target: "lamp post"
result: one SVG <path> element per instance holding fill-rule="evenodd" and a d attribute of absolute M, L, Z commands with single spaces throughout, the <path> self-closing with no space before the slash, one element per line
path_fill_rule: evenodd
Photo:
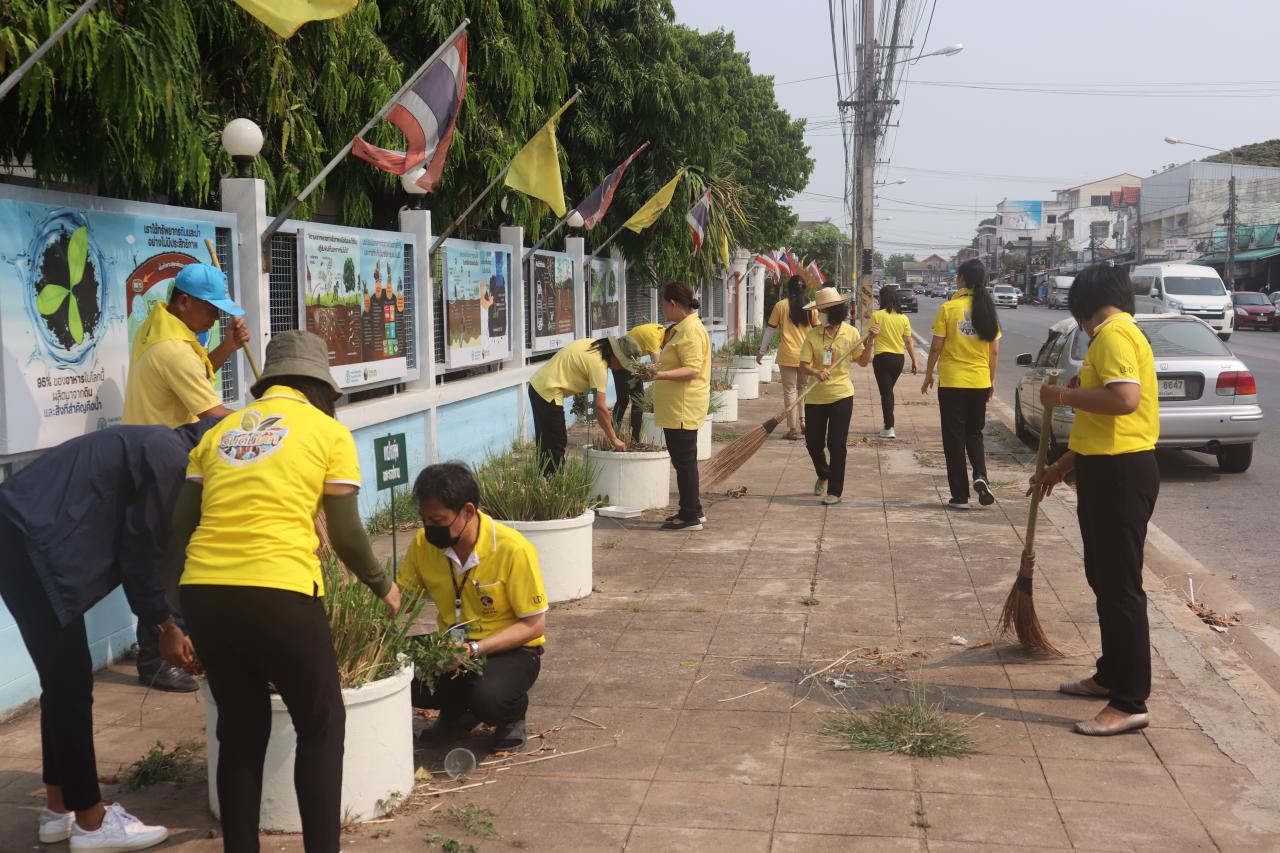
<path fill-rule="evenodd" d="M 419 167 L 401 176 L 402 187 L 412 198 L 412 209 L 421 210 L 427 190 L 419 186 L 417 182 L 425 172 L 425 168 Z"/>
<path fill-rule="evenodd" d="M 261 130 L 251 119 L 237 118 L 230 121 L 223 130 L 221 139 L 223 147 L 231 157 L 236 167 L 236 178 L 252 178 L 252 163 L 263 147 L 263 135 Z"/>
<path fill-rule="evenodd" d="M 1236 183 L 1234 174 L 1235 158 L 1233 149 L 1223 149 L 1187 141 L 1175 136 L 1165 136 L 1164 141 L 1169 144 L 1174 145 L 1181 144 L 1227 154 L 1230 162 L 1229 199 L 1227 215 L 1228 225 L 1227 257 L 1225 267 L 1227 285 L 1231 291 L 1235 290 L 1236 220 L 1237 210 Z"/>

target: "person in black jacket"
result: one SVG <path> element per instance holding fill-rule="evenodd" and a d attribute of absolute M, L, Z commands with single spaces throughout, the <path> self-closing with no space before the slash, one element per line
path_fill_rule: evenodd
<path fill-rule="evenodd" d="M 16 623 L 39 676 L 43 773 L 47 805 L 40 818 L 39 841 L 52 844 L 72 837 L 72 848 L 135 850 L 161 843 L 168 836 L 165 827 L 145 827 L 118 804 L 105 805 L 99 792 L 93 736 L 93 665 L 85 627 L 85 613 L 120 585 L 142 630 L 159 633 L 162 650 L 175 656 L 191 647 L 169 602 L 161 569 L 168 544 L 172 510 L 182 483 L 190 452 L 217 419 L 207 419 L 173 429 L 162 426 L 120 426 L 75 438 L 47 451 L 0 486 L 0 552 L 8 558 L 0 571 L 0 595 Z"/>

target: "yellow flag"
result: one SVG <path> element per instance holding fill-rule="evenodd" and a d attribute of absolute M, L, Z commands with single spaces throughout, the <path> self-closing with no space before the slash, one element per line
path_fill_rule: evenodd
<path fill-rule="evenodd" d="M 511 162 L 505 181 L 506 186 L 543 201 L 560 217 L 564 216 L 567 208 L 564 198 L 556 135 L 557 124 L 561 116 L 571 103 L 572 99 L 562 106 L 526 144 Z"/>
<path fill-rule="evenodd" d="M 727 235 L 722 233 L 721 238 L 721 243 L 720 248 L 722 264 L 726 268 L 730 267 L 731 260 Z"/>
<path fill-rule="evenodd" d="M 240 7 L 258 19 L 283 39 L 291 37 L 302 25 L 312 21 L 338 18 L 353 10 L 357 4 L 357 0 L 234 0 Z"/>
<path fill-rule="evenodd" d="M 686 171 L 682 168 L 674 178 L 665 185 L 624 223 L 624 227 L 637 233 L 651 225 L 665 210 L 671 203 L 676 187 Z"/>

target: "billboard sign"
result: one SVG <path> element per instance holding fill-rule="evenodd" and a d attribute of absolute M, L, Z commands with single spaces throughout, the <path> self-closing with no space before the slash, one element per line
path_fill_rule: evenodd
<path fill-rule="evenodd" d="M 620 314 L 620 290 L 615 264 L 609 259 L 593 259 L 586 264 L 587 292 L 587 306 L 588 334 L 594 338 L 609 335 L 621 335 Z"/>
<path fill-rule="evenodd" d="M 531 260 L 530 299 L 533 351 L 538 352 L 559 349 L 575 340 L 575 306 L 574 301 L 575 285 L 573 260 L 567 253 L 535 252 Z"/>
<path fill-rule="evenodd" d="M 1007 230 L 1036 230 L 1042 227 L 1043 202 L 1038 200 L 1007 200 L 1001 205 L 1002 225 Z"/>
<path fill-rule="evenodd" d="M 435 277 L 436 297 L 443 306 L 446 369 L 475 366 L 504 360 L 510 357 L 512 349 L 510 329 L 510 289 L 511 249 L 505 245 L 446 239 L 441 253 L 443 260 L 439 267 L 443 274 Z"/>

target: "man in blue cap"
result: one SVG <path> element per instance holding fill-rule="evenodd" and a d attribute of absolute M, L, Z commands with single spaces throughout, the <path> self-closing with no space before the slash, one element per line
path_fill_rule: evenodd
<path fill-rule="evenodd" d="M 226 274 L 209 264 L 193 263 L 182 268 L 175 279 L 170 302 L 157 301 L 134 337 L 122 421 L 125 425 L 162 425 L 171 429 L 205 418 L 222 418 L 231 413 L 212 386 L 215 374 L 238 347 L 249 340 L 249 332 L 242 318 L 244 310 L 229 297 Z M 153 632 L 139 629 L 137 665 L 140 681 L 157 689 L 178 692 L 196 691 L 196 681 L 178 668 L 168 665 L 160 655 L 158 639 Z M 206 353 L 197 336 L 209 331 L 218 321 L 221 311 L 232 317 L 217 348 Z"/>

